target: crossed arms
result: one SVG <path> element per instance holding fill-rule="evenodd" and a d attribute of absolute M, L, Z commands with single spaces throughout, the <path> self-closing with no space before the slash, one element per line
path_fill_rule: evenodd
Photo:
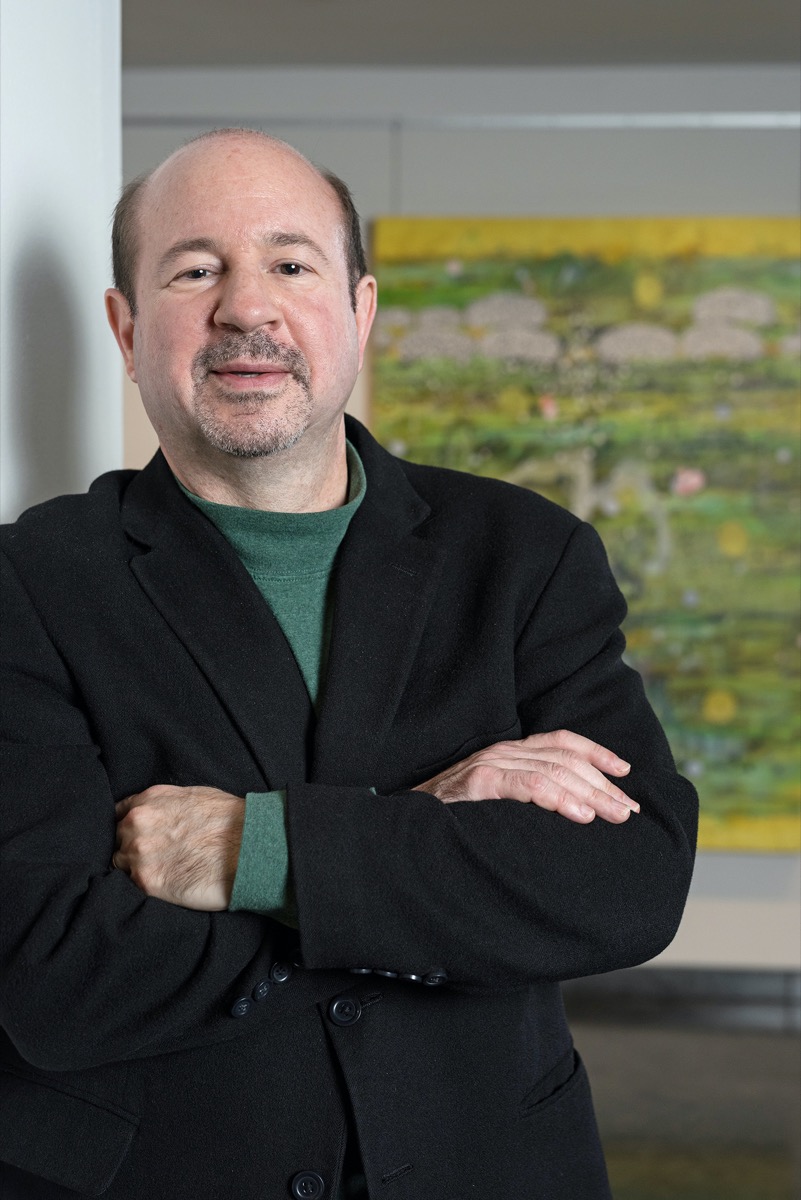
<path fill-rule="evenodd" d="M 244 827 L 244 799 L 211 787 L 178 787 L 157 784 L 116 804 L 118 824 L 114 866 L 128 873 L 133 882 L 148 895 L 183 907 L 216 912 L 229 907 Z M 626 776 L 630 765 L 609 750 L 580 735 L 562 730 L 492 745 L 453 765 L 411 790 L 427 793 L 443 803 L 508 799 L 532 804 L 584 825 L 598 816 L 613 824 L 621 824 L 641 807 L 606 776 Z"/>
<path fill-rule="evenodd" d="M 111 577 L 121 599 L 110 607 L 106 567 L 94 549 L 82 559 L 80 596 L 70 583 L 53 594 L 48 582 L 67 539 L 55 536 L 35 558 L 20 534 L 4 597 L 6 657 L 3 836 L 2 1020 L 20 1053 L 33 1064 L 60 1070 L 161 1052 L 233 1036 L 224 999 L 241 975 L 255 973 L 288 931 L 256 913 L 211 911 L 225 908 L 238 856 L 244 792 L 263 777 L 213 689 L 203 689 L 183 646 L 149 605 L 124 565 Z M 415 748 L 410 739 L 395 741 L 393 766 L 377 782 L 380 795 L 348 782 L 289 782 L 286 818 L 304 961 L 313 970 L 384 961 L 414 971 L 443 964 L 454 982 L 493 989 L 619 968 L 658 954 L 674 933 L 690 878 L 696 802 L 692 788 L 680 778 L 637 678 L 621 661 L 619 593 L 597 582 L 603 567 L 590 534 L 579 530 L 515 647 L 516 661 L 537 668 L 522 674 L 515 704 L 520 730 L 579 729 L 589 741 L 563 733 L 496 742 L 427 778 L 420 763 L 412 790 L 402 790 L 402 764 Z M 195 771 L 220 787 L 186 791 L 169 783 L 132 792 L 131 779 L 191 778 Z M 190 879 L 162 893 L 166 863 L 185 861 Z M 508 704 L 483 719 L 485 728 L 505 730 L 511 717 Z M 614 781 L 625 776 L 625 792 L 643 811 L 628 820 Z M 500 669 L 481 649 L 481 678 Z M 565 607 L 577 593 L 583 600 L 565 627 Z M 588 803 L 600 820 L 581 819 L 575 804 Z M 133 674 L 108 670 L 118 660 L 137 664 Z M 600 746 L 612 746 L 633 764 L 626 766 Z M 193 832 L 183 823 L 193 812 L 200 819 Z M 109 869 L 116 844 L 122 870 Z M 114 795 L 126 797 L 115 814 Z"/>

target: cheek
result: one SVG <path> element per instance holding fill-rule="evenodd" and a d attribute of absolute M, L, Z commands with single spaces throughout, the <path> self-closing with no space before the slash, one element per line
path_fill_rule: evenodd
<path fill-rule="evenodd" d="M 166 316 L 161 319 L 152 319 L 139 329 L 134 341 L 134 351 L 137 373 L 141 378 L 149 378 L 157 387 L 168 379 L 177 381 L 191 373 L 192 360 L 198 344 L 192 341 L 185 329 Z"/>
<path fill-rule="evenodd" d="M 354 313 L 349 307 L 345 310 L 334 308 L 322 301 L 310 302 L 293 313 L 286 312 L 285 317 L 291 330 L 294 326 L 295 336 L 300 348 L 308 358 L 311 367 L 319 371 L 334 372 L 338 365 L 342 364 L 352 347 L 354 353 L 358 352 L 357 333 Z"/>

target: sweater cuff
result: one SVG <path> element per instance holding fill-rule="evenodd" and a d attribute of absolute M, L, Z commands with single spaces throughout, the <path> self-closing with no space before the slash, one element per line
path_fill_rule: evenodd
<path fill-rule="evenodd" d="M 245 910 L 270 916 L 297 929 L 297 913 L 294 895 L 289 879 L 289 863 L 285 816 L 286 790 L 264 793 L 248 793 L 245 798 L 245 818 L 239 857 L 229 908 L 230 911 Z"/>

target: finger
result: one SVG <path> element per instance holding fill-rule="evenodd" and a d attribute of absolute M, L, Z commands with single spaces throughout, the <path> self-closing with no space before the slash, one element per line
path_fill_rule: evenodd
<path fill-rule="evenodd" d="M 488 780 L 485 773 L 483 786 L 494 788 L 495 795 L 528 802 L 581 823 L 588 823 L 597 815 L 609 822 L 619 824 L 627 820 L 632 811 L 629 806 L 616 800 L 560 765 L 543 762 L 536 771 L 515 769 L 499 771 L 494 779 Z"/>
<path fill-rule="evenodd" d="M 543 748 L 554 747 L 558 749 L 565 749 L 577 753 L 597 767 L 607 773 L 615 775 L 626 775 L 631 769 L 630 763 L 599 743 L 569 730 L 558 730 L 547 733 L 530 735 L 521 741 Z"/>
<path fill-rule="evenodd" d="M 619 823 L 627 819 L 632 811 L 639 811 L 639 807 L 599 773 L 600 785 L 588 780 L 583 772 L 585 764 L 581 763 L 582 771 L 577 772 L 563 762 L 543 762 L 538 769 L 538 773 L 547 775 L 560 790 L 559 811 L 568 810 L 573 815 L 581 811 L 585 816 L 587 807 L 606 820 Z"/>
<path fill-rule="evenodd" d="M 558 769 L 564 767 L 590 785 L 592 792 L 583 796 L 587 801 L 594 804 L 605 796 L 615 803 L 630 811 L 640 812 L 640 804 L 630 797 L 603 773 L 580 756 L 574 754 L 557 751 L 555 757 L 548 760 Z"/>
<path fill-rule="evenodd" d="M 501 777 L 497 782 L 498 794 L 503 797 L 533 804 L 548 811 L 558 812 L 576 822 L 586 824 L 595 819 L 596 811 L 594 807 L 585 803 L 571 791 L 551 778 L 545 773 L 522 770 L 509 770 L 501 773 Z"/>
<path fill-rule="evenodd" d="M 153 797 L 150 793 L 154 792 L 155 788 L 151 788 L 139 793 L 135 793 L 117 802 L 115 805 L 116 816 L 118 821 L 134 808 L 143 806 L 152 801 Z"/>
<path fill-rule="evenodd" d="M 584 769 L 599 773 L 598 778 L 611 774 L 620 776 L 629 772 L 630 768 L 627 764 L 625 771 L 614 764 L 623 762 L 615 756 L 605 759 L 600 752 L 591 755 L 587 749 L 559 745 L 555 742 L 550 743 L 540 734 L 531 737 L 511 742 L 499 743 L 477 752 L 468 760 L 491 762 L 500 765 L 526 759 L 534 760 L 569 761 Z"/>
<path fill-rule="evenodd" d="M 582 816 L 586 815 L 588 809 L 602 819 L 608 822 L 618 824 L 625 822 L 636 810 L 608 796 L 596 788 L 580 800 L 568 794 L 568 799 L 558 805 L 558 811 L 574 820 L 577 809 Z"/>
<path fill-rule="evenodd" d="M 544 772 L 558 776 L 560 770 L 568 770 L 573 774 L 582 778 L 593 789 L 601 792 L 611 800 L 629 810 L 639 812 L 640 806 L 613 783 L 599 770 L 577 753 L 556 748 L 533 750 L 520 742 L 508 744 L 508 749 L 501 746 L 492 747 L 488 755 L 480 754 L 483 761 L 501 770 L 527 770 L 537 771 L 541 766 Z"/>

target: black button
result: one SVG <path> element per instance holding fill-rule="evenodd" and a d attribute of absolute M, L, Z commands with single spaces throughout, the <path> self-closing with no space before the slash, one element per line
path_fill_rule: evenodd
<path fill-rule="evenodd" d="M 399 976 L 401 981 L 416 983 L 423 983 L 423 976 L 418 974 L 408 973 L 404 973 Z"/>
<path fill-rule="evenodd" d="M 277 962 L 272 965 L 269 974 L 272 981 L 276 983 L 284 983 L 292 976 L 292 967 L 289 963 L 283 962 Z"/>
<path fill-rule="evenodd" d="M 270 981 L 266 979 L 263 979 L 256 984 L 252 992 L 252 997 L 254 1001 L 261 1002 L 265 1000 L 270 990 Z"/>
<path fill-rule="evenodd" d="M 374 973 L 380 976 L 388 978 L 393 979 L 398 977 L 398 972 L 387 970 L 374 968 Z"/>
<path fill-rule="evenodd" d="M 294 952 L 291 959 L 292 965 L 296 968 L 303 969 L 305 964 L 303 960 L 302 955 L 299 950 Z"/>
<path fill-rule="evenodd" d="M 328 1008 L 328 1014 L 331 1021 L 338 1026 L 350 1026 L 359 1020 L 362 1011 L 360 1002 L 355 997 L 345 996 L 340 996 L 331 1001 Z"/>
<path fill-rule="evenodd" d="M 248 996 L 238 997 L 229 1011 L 232 1017 L 238 1018 L 247 1016 L 250 1012 L 253 1004 Z"/>
<path fill-rule="evenodd" d="M 372 974 L 372 968 L 368 967 L 349 967 L 349 972 L 353 974 L 366 976 Z"/>
<path fill-rule="evenodd" d="M 325 1180 L 315 1171 L 304 1171 L 295 1175 L 291 1182 L 291 1193 L 295 1200 L 320 1200 L 325 1194 Z"/>
<path fill-rule="evenodd" d="M 449 980 L 446 971 L 440 968 L 433 968 L 423 977 L 423 983 L 427 986 L 437 986 L 445 983 Z"/>

